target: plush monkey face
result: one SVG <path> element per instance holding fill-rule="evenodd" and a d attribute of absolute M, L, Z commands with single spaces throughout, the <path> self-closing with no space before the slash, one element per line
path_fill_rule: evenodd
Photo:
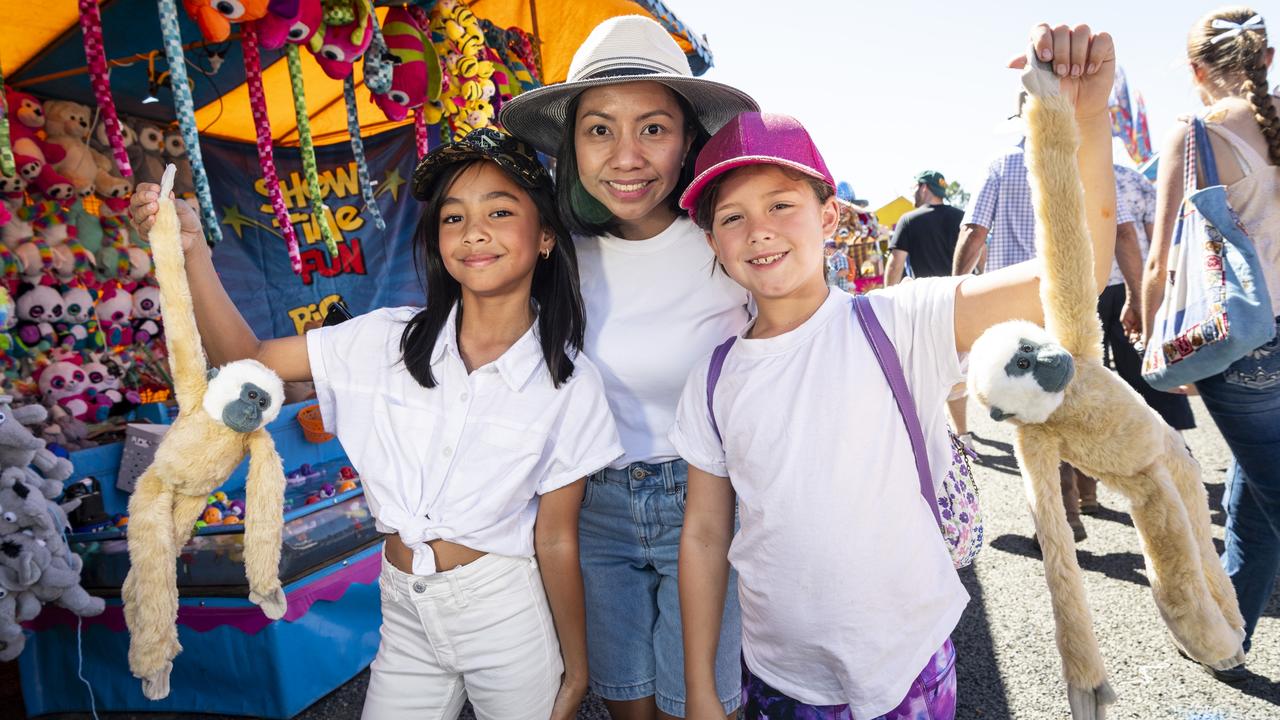
<path fill-rule="evenodd" d="M 1066 388 L 1074 374 L 1074 359 L 1046 331 L 1035 324 L 1023 321 L 1013 321 L 996 325 L 986 331 L 974 344 L 969 357 L 969 390 L 990 412 L 992 418 L 998 421 L 1007 419 L 1017 424 L 1035 424 L 1045 422 L 1062 403 Z"/>
<path fill-rule="evenodd" d="M 237 432 L 250 432 L 262 427 L 276 418 L 283 403 L 284 394 L 282 381 L 266 367 L 254 360 L 241 360 L 210 371 L 210 383 L 203 402 L 203 408 L 211 417 Z"/>

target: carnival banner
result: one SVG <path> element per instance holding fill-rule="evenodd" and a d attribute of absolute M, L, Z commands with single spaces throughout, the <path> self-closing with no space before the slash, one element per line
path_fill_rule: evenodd
<path fill-rule="evenodd" d="M 420 208 L 408 189 L 416 159 L 413 127 L 405 127 L 365 139 L 365 151 L 376 200 L 386 223 L 386 231 L 377 231 L 361 196 L 356 165 L 347 142 L 315 148 L 325 214 L 323 218 L 313 210 L 320 205 L 309 200 L 299 149 L 276 147 L 275 157 L 282 193 L 301 245 L 302 271 L 295 274 L 260 171 L 255 145 L 202 138 L 201 143 L 216 210 L 222 222 L 224 240 L 214 248 L 214 262 L 226 290 L 260 339 L 302 334 L 309 324 L 322 320 L 333 301 L 341 298 L 356 315 L 381 307 L 421 303 L 424 294 L 413 261 L 412 239 Z M 319 233 L 321 221 L 328 222 L 337 240 L 338 256 L 330 255 Z"/>

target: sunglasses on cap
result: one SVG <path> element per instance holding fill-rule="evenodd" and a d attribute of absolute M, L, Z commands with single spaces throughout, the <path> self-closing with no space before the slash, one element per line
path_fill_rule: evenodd
<path fill-rule="evenodd" d="M 492 161 L 513 176 L 517 183 L 526 188 L 553 192 L 553 184 L 549 172 L 537 159 L 536 153 L 531 147 L 511 136 L 490 128 L 480 128 L 472 131 L 460 140 L 436 147 L 423 157 L 413 173 L 412 188 L 414 197 L 423 202 L 430 196 L 435 182 L 446 168 L 462 163 L 484 160 Z"/>

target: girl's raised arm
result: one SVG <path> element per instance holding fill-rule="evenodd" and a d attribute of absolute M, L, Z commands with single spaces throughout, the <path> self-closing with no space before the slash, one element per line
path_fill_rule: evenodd
<path fill-rule="evenodd" d="M 1093 34 L 1087 25 L 1050 27 L 1041 23 L 1032 30 L 1032 45 L 1041 60 L 1051 63 L 1061 80 L 1061 92 L 1073 101 L 1081 143 L 1077 159 L 1085 194 L 1085 209 L 1094 258 L 1094 275 L 1099 293 L 1106 285 L 1114 252 L 1116 202 L 1108 99 L 1114 78 L 1115 54 L 1111 37 L 1106 33 Z M 1024 319 L 1043 324 L 1039 293 L 1040 266 L 1033 260 L 984 275 L 968 279 L 958 287 L 955 308 L 955 333 L 957 350 L 963 352 L 990 326 L 1007 320 Z M 1025 56 L 1010 62 L 1010 67 L 1021 68 L 1027 63 Z"/>
<path fill-rule="evenodd" d="M 308 381 L 312 379 L 305 336 L 291 337 L 262 341 L 257 338 L 224 289 L 213 266 L 210 247 L 205 243 L 198 215 L 185 201 L 177 200 L 175 204 L 179 222 L 187 276 L 199 330 L 211 365 L 218 366 L 237 360 L 251 358 L 261 362 L 286 381 Z M 145 239 L 154 223 L 159 189 L 157 184 L 143 183 L 138 186 L 131 201 L 130 217 L 141 236 Z"/>

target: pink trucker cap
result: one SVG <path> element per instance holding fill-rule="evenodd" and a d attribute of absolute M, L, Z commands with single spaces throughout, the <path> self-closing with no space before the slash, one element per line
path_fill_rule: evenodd
<path fill-rule="evenodd" d="M 715 179 L 729 170 L 749 165 L 771 164 L 789 168 L 823 181 L 835 188 L 836 184 L 821 155 L 808 133 L 798 120 L 790 116 L 770 113 L 743 112 L 713 135 L 700 152 L 695 163 L 695 177 L 680 198 L 679 206 L 692 214 L 704 189 Z"/>

